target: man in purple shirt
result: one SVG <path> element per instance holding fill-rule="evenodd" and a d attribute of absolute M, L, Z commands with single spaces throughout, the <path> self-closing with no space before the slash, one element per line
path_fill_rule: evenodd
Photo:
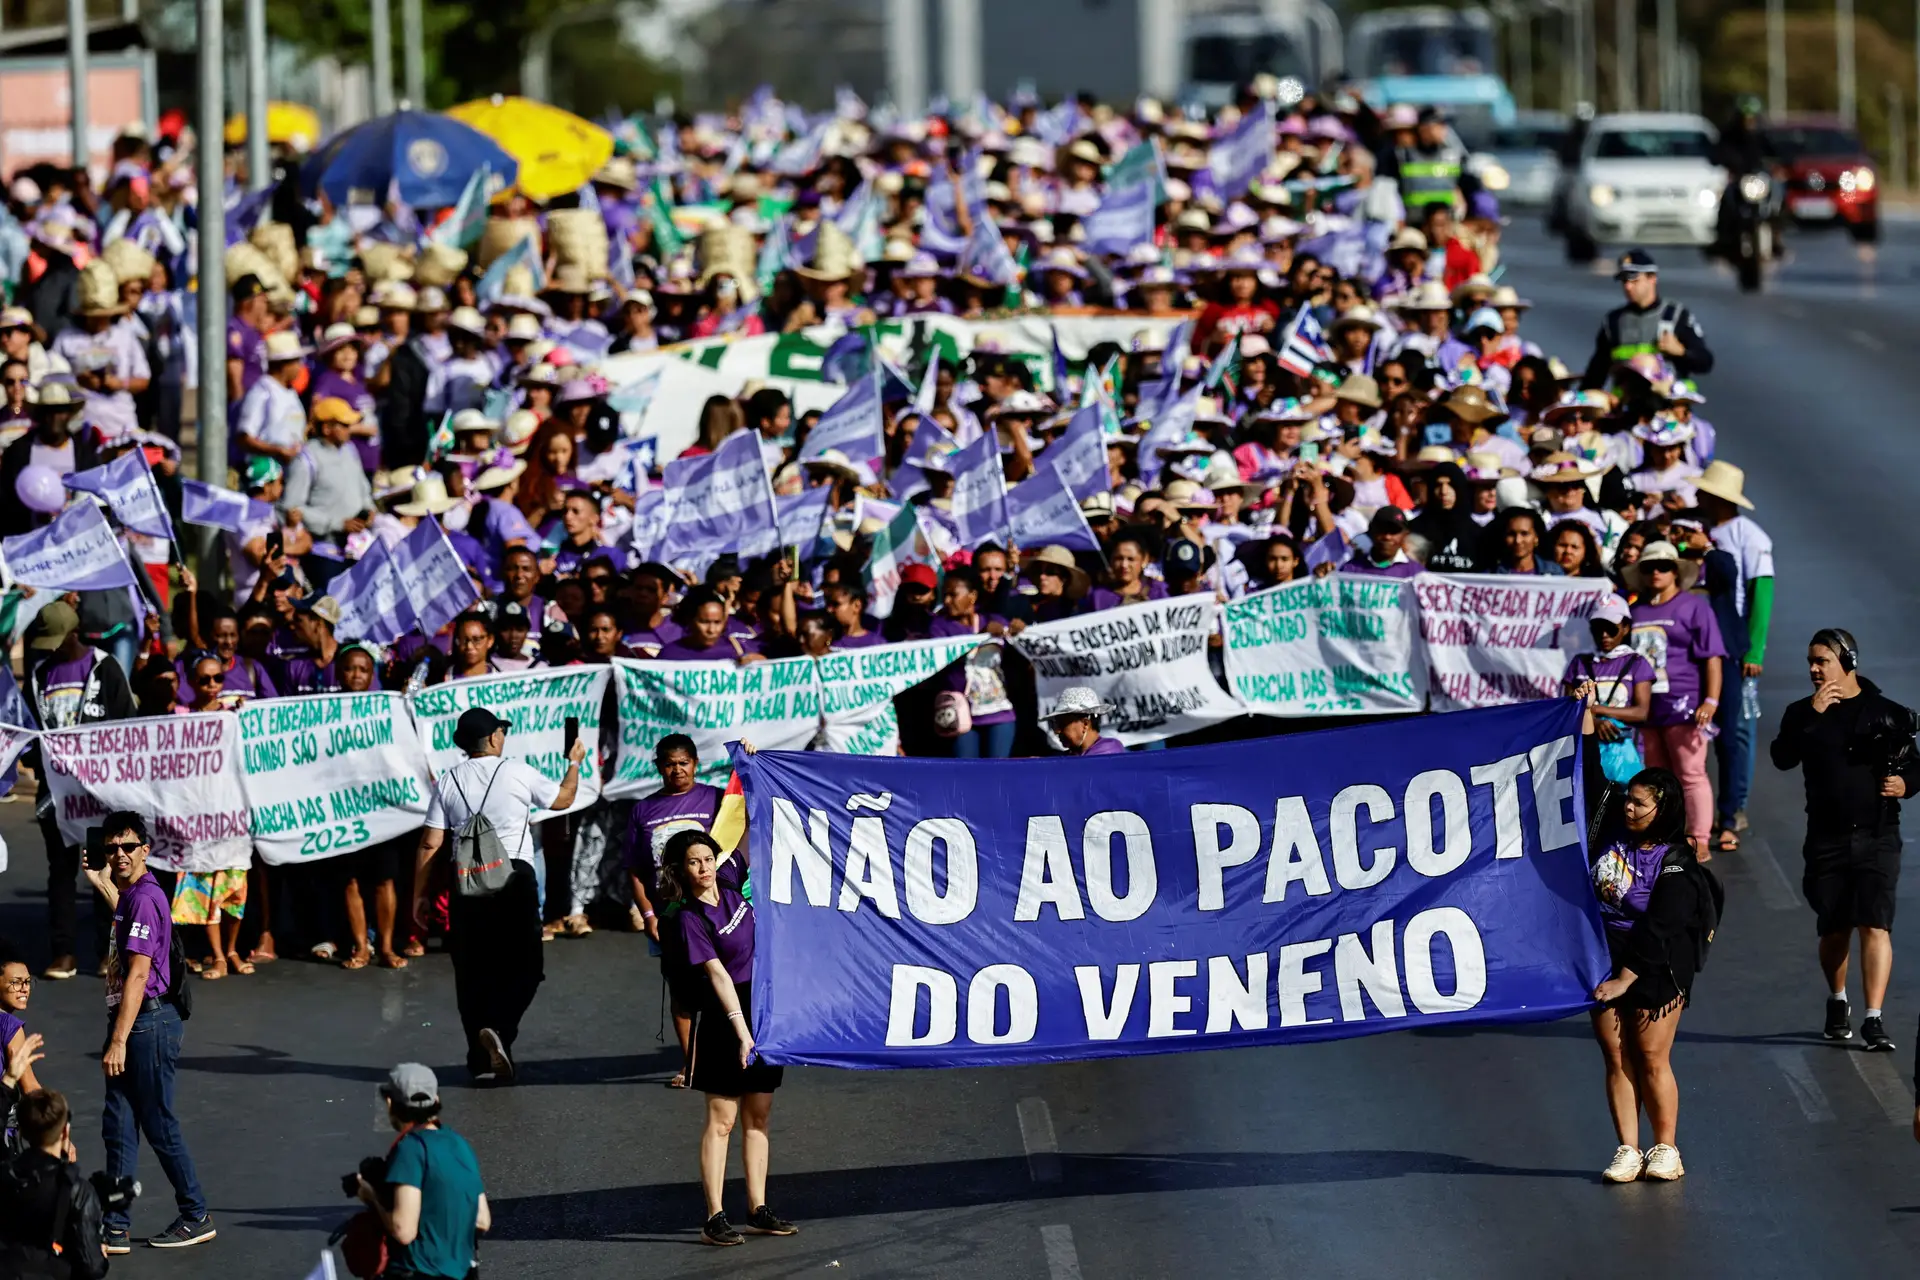
<path fill-rule="evenodd" d="M 1396 578 L 1410 578 L 1422 572 L 1421 564 L 1406 554 L 1404 545 L 1408 530 L 1407 516 L 1398 507 L 1384 506 L 1375 511 L 1368 528 L 1370 546 L 1368 552 L 1355 557 L 1341 568 L 1341 572 Z"/>
<path fill-rule="evenodd" d="M 227 331 L 227 358 L 229 414 L 237 418 L 238 405 L 247 391 L 268 371 L 263 332 L 270 308 L 266 286 L 256 275 L 248 274 L 235 281 L 232 292 L 232 312 Z"/>
<path fill-rule="evenodd" d="M 153 1248 L 184 1248 L 210 1241 L 216 1233 L 171 1101 L 184 1028 L 179 1011 L 170 1000 L 172 923 L 167 894 L 146 869 L 152 842 L 143 816 L 122 810 L 108 815 L 98 830 L 106 855 L 106 871 L 88 868 L 88 877 L 114 905 L 112 939 L 106 984 L 109 1030 L 102 1062 L 107 1084 L 101 1125 L 109 1177 L 130 1179 L 136 1172 L 140 1134 L 145 1134 L 175 1192 L 179 1214 L 172 1226 L 148 1241 Z M 123 1208 L 104 1214 L 106 1253 L 130 1253 L 130 1216 Z"/>
<path fill-rule="evenodd" d="M 1102 736 L 1099 729 L 1100 718 L 1113 712 L 1116 707 L 1102 701 L 1093 689 L 1083 686 L 1076 686 L 1065 689 L 1053 710 L 1040 718 L 1049 735 L 1063 745 L 1069 755 L 1091 757 L 1123 754 L 1126 747 L 1116 739 Z"/>

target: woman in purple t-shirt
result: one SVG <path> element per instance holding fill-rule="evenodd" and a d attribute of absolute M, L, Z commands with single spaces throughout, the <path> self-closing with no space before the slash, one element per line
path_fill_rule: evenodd
<path fill-rule="evenodd" d="M 1002 665 L 1003 651 L 999 644 L 984 644 L 947 668 L 940 678 L 947 690 L 966 696 L 972 728 L 950 739 L 950 752 L 956 759 L 1005 758 L 1011 755 L 1015 734 L 1015 714 Z M 998 638 L 1007 634 L 1008 624 L 1003 618 L 980 611 L 981 579 L 972 566 L 958 565 L 947 570 L 942 613 L 931 620 L 930 635 L 934 638 L 979 634 Z"/>
<path fill-rule="evenodd" d="M 1668 769 L 1679 778 L 1685 793 L 1689 829 L 1703 860 L 1711 857 L 1710 844 L 1714 806 L 1705 763 L 1722 689 L 1722 665 L 1727 652 L 1709 601 L 1689 591 L 1699 573 L 1699 562 L 1683 560 L 1672 542 L 1656 541 L 1646 545 L 1637 561 L 1622 575 L 1639 600 L 1632 612 L 1632 646 L 1651 662 L 1654 672 L 1651 705 L 1644 742 L 1647 765 Z"/>
<path fill-rule="evenodd" d="M 1617 596 L 1609 596 L 1596 607 L 1588 622 L 1597 652 L 1573 656 L 1562 679 L 1565 692 L 1585 702 L 1588 709 L 1583 725 L 1583 768 L 1587 776 L 1588 795 L 1599 797 L 1607 781 L 1623 784 L 1639 771 L 1642 756 L 1638 726 L 1645 723 L 1649 714 L 1654 673 L 1650 663 L 1627 643 L 1630 632 L 1628 604 Z M 1632 744 L 1633 751 L 1602 752 L 1603 745 Z"/>
<path fill-rule="evenodd" d="M 747 1228 L 762 1234 L 791 1235 L 796 1228 L 773 1214 L 766 1204 L 771 1097 L 782 1082 L 783 1068 L 755 1060 L 751 1020 L 751 985 L 754 945 L 754 916 L 740 858 L 722 857 L 709 835 L 690 831 L 671 837 L 662 856 L 663 883 L 672 882 L 681 908 L 674 918 L 686 962 L 700 981 L 687 1083 L 706 1094 L 707 1118 L 700 1149 L 701 1175 L 709 1216 L 702 1230 L 703 1241 L 718 1245 L 739 1244 L 742 1238 L 727 1221 L 722 1204 L 730 1134 L 737 1120 L 743 1122 L 742 1159 L 749 1199 Z"/>

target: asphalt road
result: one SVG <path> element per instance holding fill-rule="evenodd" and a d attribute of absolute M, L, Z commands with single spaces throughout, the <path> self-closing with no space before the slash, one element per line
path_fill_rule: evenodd
<path fill-rule="evenodd" d="M 1614 1146 L 1600 1090 L 1600 1062 L 1584 1019 L 1519 1030 L 1388 1035 L 1300 1048 L 1203 1053 L 1026 1069 L 875 1073 L 792 1070 L 775 1109 L 773 1206 L 802 1225 L 801 1235 L 720 1252 L 695 1245 L 697 1099 L 664 1090 L 656 969 L 632 937 L 602 935 L 549 947 L 550 979 L 521 1039 L 527 1084 L 507 1092 L 447 1091 L 448 1117 L 478 1148 L 497 1220 L 483 1260 L 489 1276 L 796 1275 L 1071 1277 L 1853 1275 L 1905 1273 L 1920 1246 L 1920 1153 L 1909 1134 L 1916 969 L 1899 961 L 1888 1020 L 1902 1052 L 1876 1056 L 1822 1042 L 1811 916 L 1797 898 L 1800 784 L 1762 768 L 1747 851 L 1717 861 L 1731 895 L 1726 923 L 1679 1037 L 1684 1182 L 1608 1188 L 1596 1176 Z M 1847 624 L 1861 637 L 1864 669 L 1901 700 L 1920 700 L 1920 674 L 1905 642 L 1920 612 L 1904 556 L 1920 465 L 1920 436 L 1910 430 L 1920 231 L 1893 226 L 1873 263 L 1837 236 L 1804 237 L 1766 296 L 1747 299 L 1690 253 L 1664 251 L 1667 289 L 1698 312 L 1719 358 L 1705 407 L 1777 542 L 1780 585 L 1763 742 L 1780 707 L 1806 689 L 1798 645 L 1818 625 Z M 447 964 L 436 956 L 402 973 L 340 971 L 292 960 L 200 990 L 177 1099 L 222 1235 L 184 1256 L 136 1252 L 115 1274 L 300 1278 L 313 1265 L 326 1230 L 346 1216 L 337 1176 L 383 1146 L 373 1088 L 392 1061 L 422 1059 L 457 1081 L 461 1047 Z M 1530 225 L 1512 229 L 1509 278 L 1538 303 L 1528 328 L 1576 365 L 1616 287 L 1603 275 L 1568 268 Z M 40 987 L 30 1022 L 53 1042 L 41 1079 L 75 1097 L 84 1157 L 98 1165 L 98 984 L 84 980 Z M 0 806 L 14 869 L 0 881 L 0 928 L 39 954 L 41 854 L 23 804 Z M 158 1231 L 172 1216 L 164 1180 L 149 1158 L 135 1231 Z"/>

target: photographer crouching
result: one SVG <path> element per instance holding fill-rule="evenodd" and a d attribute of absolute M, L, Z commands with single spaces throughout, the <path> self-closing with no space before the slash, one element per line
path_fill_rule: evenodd
<path fill-rule="evenodd" d="M 1779 769 L 1803 768 L 1807 818 L 1803 892 L 1816 914 L 1820 965 L 1829 984 L 1824 1035 L 1833 1040 L 1852 1039 L 1846 983 L 1852 934 L 1859 933 L 1865 1014 L 1860 1030 L 1867 1051 L 1891 1051 L 1896 1047 L 1884 1029 L 1883 1012 L 1893 959 L 1891 937 L 1902 846 L 1898 802 L 1920 789 L 1920 756 L 1915 755 L 1915 712 L 1885 697 L 1874 683 L 1858 674 L 1858 646 L 1849 632 L 1829 627 L 1815 633 L 1806 652 L 1813 695 L 1788 706 L 1770 751 Z"/>
<path fill-rule="evenodd" d="M 398 1136 L 384 1161 L 363 1161 L 361 1171 L 345 1176 L 342 1188 L 365 1204 L 378 1236 L 348 1224 L 346 1250 L 349 1267 L 355 1275 L 393 1280 L 466 1280 L 477 1274 L 477 1236 L 490 1228 L 491 1216 L 475 1154 L 463 1136 L 441 1125 L 438 1080 L 430 1068 L 414 1062 L 397 1065 L 379 1088 Z M 385 1253 L 384 1267 L 368 1258 Z"/>
<path fill-rule="evenodd" d="M 69 1107 L 63 1095 L 42 1089 L 19 1097 L 20 1083 L 31 1063 L 41 1057 L 41 1036 L 24 1036 L 9 1054 L 4 1076 L 0 1076 L 0 1105 L 11 1105 L 24 1148 L 0 1164 L 0 1273 L 12 1280 L 98 1280 L 107 1273 L 101 1193 L 111 1194 L 123 1205 L 137 1190 L 130 1185 L 108 1182 L 98 1173 L 91 1182 L 74 1174 Z"/>

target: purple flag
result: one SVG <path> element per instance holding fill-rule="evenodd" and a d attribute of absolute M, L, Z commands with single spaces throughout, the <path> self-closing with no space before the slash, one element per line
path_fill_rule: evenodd
<path fill-rule="evenodd" d="M 1101 548 L 1079 507 L 1079 502 L 1056 468 L 1043 465 L 1028 479 L 1014 486 L 1006 495 L 1006 507 L 1014 544 L 1025 549 L 1058 544 L 1072 549 L 1097 551 Z"/>
<path fill-rule="evenodd" d="M 1099 404 L 1090 404 L 1078 410 L 1058 440 L 1040 455 L 1039 465 L 1055 469 L 1078 502 L 1108 491 L 1107 451 L 1102 423 L 1103 411 Z"/>
<path fill-rule="evenodd" d="M 391 550 L 392 571 L 399 580 L 420 633 L 431 637 L 481 598 L 466 566 L 435 518 L 428 517 Z"/>
<path fill-rule="evenodd" d="M 135 448 L 106 465 L 67 475 L 64 480 L 68 488 L 92 494 L 104 501 L 124 527 L 138 533 L 172 540 L 175 533 L 143 449 Z"/>
<path fill-rule="evenodd" d="M 390 553 L 385 543 L 376 540 L 359 561 L 331 583 L 329 593 L 340 606 L 341 616 L 335 631 L 343 638 L 368 640 L 378 644 L 390 644 L 413 629 L 415 622 L 403 585 L 393 570 Z"/>
<path fill-rule="evenodd" d="M 1220 196 L 1229 200 L 1242 196 L 1268 164 L 1276 149 L 1275 123 L 1271 107 L 1264 103 L 1246 116 L 1228 133 L 1214 142 L 1208 157 L 1208 171 Z"/>
<path fill-rule="evenodd" d="M 730 550 L 746 558 L 765 554 L 778 546 L 778 516 L 756 432 L 743 430 L 727 438 L 713 453 L 690 458 L 677 458 L 666 465 L 664 481 L 669 503 L 666 530 L 652 554 L 669 565 L 679 558 L 715 557 Z"/>
<path fill-rule="evenodd" d="M 1007 536 L 1008 525 L 1007 492 L 997 432 L 988 432 L 950 456 L 947 461 L 955 478 L 951 513 L 962 546 L 970 549 Z"/>
<path fill-rule="evenodd" d="M 270 505 L 237 492 L 192 479 L 182 479 L 182 517 L 184 521 L 238 533 L 248 525 L 270 517 L 272 510 Z"/>
<path fill-rule="evenodd" d="M 70 504 L 51 524 L 22 535 L 0 539 L 0 565 L 4 566 L 9 583 L 56 591 L 103 590 L 135 586 L 136 578 L 116 534 L 95 502 L 82 500 Z"/>

